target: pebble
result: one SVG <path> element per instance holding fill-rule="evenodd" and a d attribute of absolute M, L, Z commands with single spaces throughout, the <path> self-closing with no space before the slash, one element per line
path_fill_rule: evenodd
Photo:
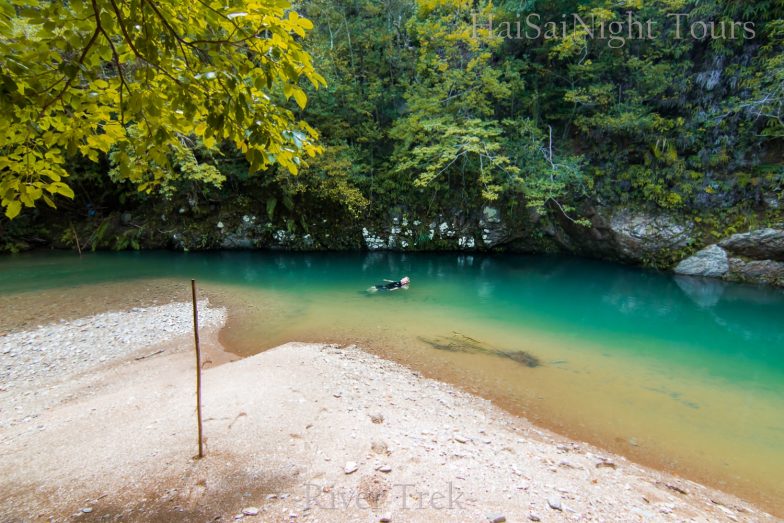
<path fill-rule="evenodd" d="M 344 470 L 345 474 L 351 474 L 357 471 L 358 470 L 358 466 L 356 462 L 351 461 L 346 463 Z"/>
<path fill-rule="evenodd" d="M 382 466 L 377 469 L 381 472 L 386 473 L 387 473 L 391 472 L 392 468 L 391 466 L 387 465 L 382 465 Z"/>
<path fill-rule="evenodd" d="M 242 513 L 247 516 L 255 516 L 259 514 L 259 509 L 256 507 L 251 506 L 246 508 L 242 510 Z"/>
<path fill-rule="evenodd" d="M 94 510 L 90 507 L 84 507 L 86 508 L 82 508 L 81 511 L 83 513 L 90 513 Z"/>
<path fill-rule="evenodd" d="M 547 499 L 547 502 L 550 508 L 554 510 L 562 511 L 563 510 L 561 501 L 560 497 L 552 497 Z"/>
<path fill-rule="evenodd" d="M 541 517 L 537 514 L 535 513 L 531 513 L 528 515 L 528 519 L 531 521 L 537 522 L 541 521 Z"/>
<path fill-rule="evenodd" d="M 173 303 L 165 305 L 134 309 L 123 312 L 109 312 L 70 321 L 61 321 L 30 330 L 17 332 L 0 337 L 0 382 L 13 385 L 25 382 L 47 381 L 55 374 L 58 378 L 89 369 L 100 362 L 124 356 L 136 350 L 166 341 L 174 337 L 192 332 L 192 308 L 190 303 Z M 199 304 L 200 327 L 223 325 L 226 319 L 226 308 L 209 308 L 208 300 L 201 300 Z"/>
<path fill-rule="evenodd" d="M 498 514 L 500 515 L 489 516 L 488 518 L 491 523 L 504 523 L 507 521 L 505 516 Z"/>
<path fill-rule="evenodd" d="M 392 520 L 392 518 L 390 514 L 384 514 L 379 518 L 379 522 L 382 523 L 390 523 Z"/>
<path fill-rule="evenodd" d="M 459 434 L 455 434 L 454 437 L 455 441 L 456 441 L 463 444 L 467 443 L 467 438 Z"/>

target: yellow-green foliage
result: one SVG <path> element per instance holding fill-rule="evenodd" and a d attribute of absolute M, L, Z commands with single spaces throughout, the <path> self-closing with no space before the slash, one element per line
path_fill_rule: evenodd
<path fill-rule="evenodd" d="M 101 219 L 119 205 L 129 212 L 159 204 L 155 214 L 178 220 L 234 211 L 294 223 L 386 215 L 392 206 L 422 217 L 458 212 L 468 220 L 488 199 L 500 207 L 530 206 L 541 212 L 566 213 L 574 219 L 590 204 L 660 207 L 699 218 L 730 210 L 782 214 L 772 202 L 784 196 L 784 87 L 784 3 L 780 0 L 741 2 L 725 0 L 301 0 L 292 7 L 283 1 L 213 0 L 93 0 L 46 1 L 0 0 L 0 196 L 8 216 L 40 201 L 53 205 L 79 186 L 78 203 L 66 211 Z M 756 37 L 699 41 L 686 35 L 678 40 L 670 13 L 688 13 L 688 20 L 715 23 L 730 20 L 755 21 Z M 650 40 L 629 40 L 620 48 L 570 22 L 572 12 L 597 23 L 625 22 L 629 10 L 640 21 L 654 21 L 656 35 Z M 485 25 L 491 15 L 496 24 L 522 22 L 533 12 L 545 23 L 568 22 L 567 33 L 532 39 L 500 37 Z M 12 228 L 51 219 L 50 213 L 31 213 Z M 247 175 L 273 162 L 279 164 L 261 180 Z M 310 127 L 298 121 L 305 102 Z M 314 142 L 317 128 L 323 156 Z M 160 190 L 167 198 L 146 194 Z"/>
<path fill-rule="evenodd" d="M 298 80 L 305 77 L 315 88 L 325 84 L 299 41 L 313 25 L 291 8 L 287 0 L 199 0 L 187 3 L 176 0 L 114 0 L 24 1 L 0 0 L 0 199 L 9 219 L 41 200 L 54 207 L 54 195 L 74 197 L 67 183 L 70 156 L 81 155 L 95 162 L 111 151 L 116 165 L 115 176 L 136 183 L 141 191 L 152 191 L 173 175 L 172 162 L 182 165 L 191 140 L 199 140 L 208 151 L 224 141 L 232 142 L 246 157 L 253 172 L 275 163 L 295 175 L 306 160 L 321 151 L 314 141 L 317 133 L 284 105 L 289 98 L 303 109 L 308 99 Z M 175 176 L 205 176 L 216 182 L 214 173 L 186 168 L 176 170 Z"/>

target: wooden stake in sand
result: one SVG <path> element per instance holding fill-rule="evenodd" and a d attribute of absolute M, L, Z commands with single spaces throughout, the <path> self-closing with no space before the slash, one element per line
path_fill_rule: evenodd
<path fill-rule="evenodd" d="M 201 394 L 201 375 L 200 348 L 198 328 L 198 315 L 197 304 L 196 281 L 192 278 L 192 292 L 193 312 L 194 332 L 196 359 L 196 384 L 197 406 L 198 432 L 198 459 L 204 456 L 203 452 L 202 433 L 202 417 Z"/>

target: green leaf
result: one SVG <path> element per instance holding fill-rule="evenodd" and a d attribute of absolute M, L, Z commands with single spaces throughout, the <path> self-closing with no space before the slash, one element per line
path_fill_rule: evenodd
<path fill-rule="evenodd" d="M 72 189 L 67 185 L 61 182 L 56 182 L 51 185 L 54 192 L 62 195 L 68 198 L 73 199 L 75 195 Z"/>
<path fill-rule="evenodd" d="M 53 201 L 47 196 L 46 195 L 42 195 L 42 197 L 44 201 L 50 208 L 57 209 L 57 207 Z"/>
<path fill-rule="evenodd" d="M 21 211 L 22 207 L 22 203 L 19 201 L 10 201 L 6 207 L 5 214 L 9 219 L 13 219 L 18 216 Z"/>
<path fill-rule="evenodd" d="M 300 109 L 305 109 L 306 104 L 308 99 L 306 95 L 303 91 L 299 89 L 295 89 L 292 94 L 296 102 Z"/>

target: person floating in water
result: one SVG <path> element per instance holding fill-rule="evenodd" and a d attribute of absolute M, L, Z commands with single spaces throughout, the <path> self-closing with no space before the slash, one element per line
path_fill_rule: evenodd
<path fill-rule="evenodd" d="M 373 286 L 368 289 L 369 292 L 386 291 L 392 291 L 397 290 L 403 288 L 407 289 L 410 282 L 410 278 L 406 276 L 398 281 L 390 280 L 383 280 L 388 283 Z"/>

